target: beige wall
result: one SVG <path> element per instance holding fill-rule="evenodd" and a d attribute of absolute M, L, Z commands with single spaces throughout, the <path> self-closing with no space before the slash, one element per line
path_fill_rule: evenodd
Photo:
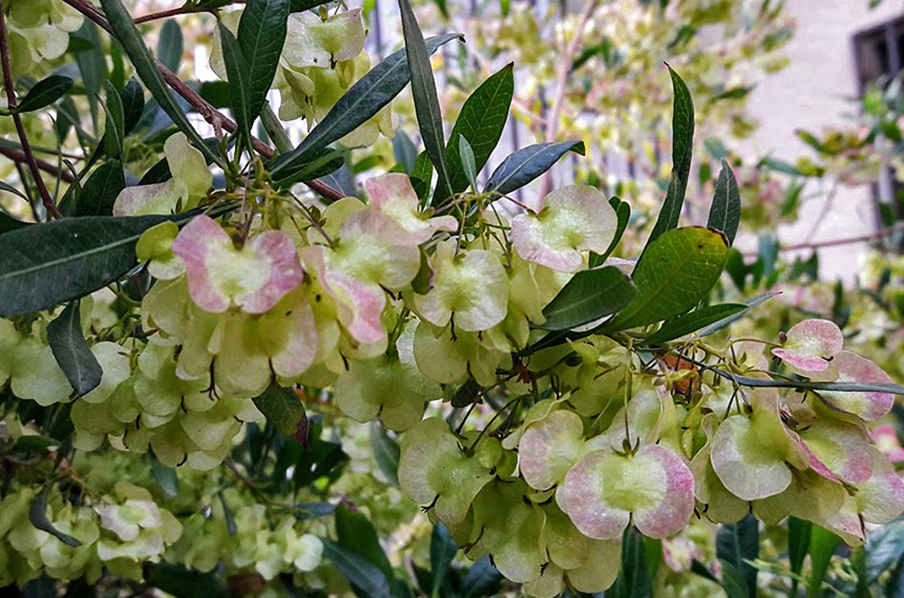
<path fill-rule="evenodd" d="M 771 154 L 777 158 L 792 161 L 801 155 L 813 155 L 809 148 L 795 136 L 794 130 L 801 127 L 815 132 L 827 125 L 844 125 L 858 108 L 847 99 L 858 93 L 853 53 L 852 37 L 857 32 L 904 14 L 904 0 L 885 0 L 879 8 L 869 11 L 868 0 L 788 0 L 787 9 L 797 19 L 797 32 L 786 49 L 791 62 L 789 67 L 759 84 L 751 94 L 749 106 L 761 125 L 754 138 L 743 150 L 757 156 Z M 810 240 L 815 241 L 851 237 L 874 232 L 875 225 L 869 189 L 840 187 L 831 205 L 831 211 Z M 847 282 L 853 282 L 864 243 L 820 250 L 821 275 L 827 279 L 843 278 Z M 821 199 L 807 202 L 798 224 L 780 227 L 779 236 L 785 244 L 799 243 L 807 239 L 824 204 Z M 755 239 L 746 238 L 742 249 L 755 248 Z M 814 193 L 820 189 L 811 184 L 807 191 Z"/>

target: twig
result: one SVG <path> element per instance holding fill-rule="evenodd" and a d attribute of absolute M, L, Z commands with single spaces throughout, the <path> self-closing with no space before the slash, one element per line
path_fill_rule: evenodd
<path fill-rule="evenodd" d="M 55 165 L 40 159 L 34 159 L 39 169 L 55 176 L 59 176 L 63 180 L 71 184 L 75 182 L 75 177 L 68 171 L 64 169 L 60 169 Z M 28 163 L 28 159 L 24 152 L 12 148 L 0 147 L 0 154 L 18 163 Z"/>
<path fill-rule="evenodd" d="M 584 30 L 593 12 L 598 4 L 598 0 L 587 1 L 584 11 L 581 14 L 573 36 L 566 48 L 565 52 L 560 61 L 556 79 L 556 90 L 551 109 L 547 117 L 545 141 L 550 144 L 555 141 L 558 131 L 558 121 L 563 105 L 568 76 L 572 68 L 574 55 L 581 44 Z M 539 195 L 540 199 L 548 194 L 552 186 L 552 175 L 551 171 L 544 176 Z"/>
<path fill-rule="evenodd" d="M 22 121 L 20 114 L 13 112 L 13 118 L 22 147 L 24 155 L 42 199 L 42 203 L 49 214 L 58 219 L 62 217 L 53 200 L 43 180 L 36 160 L 33 154 Z M 14 112 L 16 105 L 16 98 L 15 87 L 11 71 L 7 32 L 5 20 L 3 2 L 0 0 L 0 63 L 2 63 L 2 69 L 9 110 Z"/>
<path fill-rule="evenodd" d="M 141 16 L 134 19 L 135 24 L 140 24 L 160 19 L 191 14 L 196 14 L 202 12 L 212 12 L 211 9 L 188 8 L 184 6 Z M 243 4 L 247 0 L 232 0 L 232 3 L 237 4 Z"/>
<path fill-rule="evenodd" d="M 791 245 L 780 246 L 778 251 L 792 251 L 808 249 L 816 249 L 828 247 L 847 245 L 856 243 L 878 241 L 897 233 L 904 233 L 904 222 L 887 228 L 885 228 L 870 234 L 853 237 L 836 239 L 807 243 L 802 243 Z M 757 252 L 747 252 L 743 254 L 746 257 L 756 257 Z"/>
<path fill-rule="evenodd" d="M 224 129 L 231 133 L 237 130 L 237 124 L 220 112 L 184 83 L 179 77 L 158 61 L 155 62 L 167 84 L 192 106 L 215 130 Z M 103 14 L 85 0 L 62 0 L 67 4 L 76 9 L 110 34 L 115 37 L 111 27 Z M 308 187 L 325 198 L 333 201 L 344 198 L 344 194 L 320 181 L 302 181 Z M 275 156 L 275 150 L 259 139 L 252 137 L 252 144 L 255 150 L 262 156 L 269 159 Z"/>

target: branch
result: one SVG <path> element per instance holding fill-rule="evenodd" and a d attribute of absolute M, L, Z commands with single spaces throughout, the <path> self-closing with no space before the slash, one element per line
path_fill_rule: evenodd
<path fill-rule="evenodd" d="M 63 180 L 71 184 L 76 183 L 76 178 L 66 169 L 60 170 L 56 165 L 40 159 L 35 159 L 35 163 L 39 169 L 55 176 L 59 176 Z M 24 152 L 15 149 L 4 147 L 0 147 L 0 154 L 18 163 L 23 163 L 28 164 L 28 158 Z"/>
<path fill-rule="evenodd" d="M 188 8 L 184 6 L 141 16 L 134 19 L 135 24 L 141 24 L 160 19 L 191 14 L 196 14 L 202 12 L 214 12 L 210 9 Z M 245 3 L 246 0 L 233 0 L 232 3 L 237 4 Z"/>
<path fill-rule="evenodd" d="M 218 133 L 223 129 L 231 133 L 237 130 L 236 123 L 220 112 L 182 81 L 179 77 L 158 61 L 155 62 L 167 84 L 192 106 Z M 62 0 L 77 10 L 115 38 L 112 28 L 102 13 L 85 0 Z M 333 201 L 344 198 L 344 194 L 320 181 L 302 181 L 308 187 L 325 198 Z M 269 159 L 275 156 L 275 150 L 257 138 L 252 137 L 252 144 L 255 150 L 262 156 Z"/>
<path fill-rule="evenodd" d="M 21 115 L 14 112 L 16 105 L 16 95 L 14 83 L 11 71 L 7 31 L 5 20 L 3 2 L 0 0 L 0 63 L 2 63 L 2 69 L 9 110 L 14 111 L 12 115 L 21 145 L 23 149 L 23 154 L 42 199 L 42 203 L 49 214 L 58 219 L 62 217 L 49 192 L 44 182 L 38 165 L 29 143 L 27 135 L 22 122 Z"/>

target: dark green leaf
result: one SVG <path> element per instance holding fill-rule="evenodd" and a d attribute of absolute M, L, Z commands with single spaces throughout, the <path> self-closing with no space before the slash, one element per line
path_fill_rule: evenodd
<path fill-rule="evenodd" d="M 270 169 L 271 174 L 277 178 L 282 176 L 281 171 L 294 169 L 296 164 L 306 162 L 311 154 L 340 139 L 374 116 L 396 96 L 403 89 L 410 79 L 407 57 L 404 48 L 390 55 L 356 82 L 336 103 L 330 111 L 314 128 L 293 152 L 281 156 L 275 160 Z M 426 43 L 428 51 L 432 52 L 445 43 L 461 36 L 457 34 L 446 34 L 428 39 Z"/>
<path fill-rule="evenodd" d="M 445 156 L 451 178 L 451 187 L 454 194 L 464 191 L 470 181 L 465 170 L 459 147 L 460 135 L 469 143 L 474 157 L 475 173 L 480 172 L 498 143 L 506 123 L 508 116 L 514 89 L 513 72 L 513 64 L 509 64 L 488 78 L 470 95 L 463 105 L 452 131 Z M 438 186 L 433 204 L 438 205 L 449 198 L 448 191 Z"/>
<path fill-rule="evenodd" d="M 103 217 L 68 218 L 12 231 L 0 236 L 0 317 L 16 316 L 47 309 L 93 292 L 118 279 L 136 265 L 135 246 L 140 236 L 149 228 L 168 219 L 182 225 L 195 216 L 197 212 L 171 216 Z M 235 204 L 228 204 L 207 213 L 214 217 L 235 209 Z"/>
<path fill-rule="evenodd" d="M 267 419 L 271 423 L 284 434 L 291 437 L 296 434 L 297 428 L 305 416 L 304 406 L 299 397 L 293 389 L 289 388 L 270 387 L 261 395 L 253 399 L 255 405 Z"/>
<path fill-rule="evenodd" d="M 898 562 L 904 557 L 904 520 L 899 519 L 878 529 L 869 536 L 865 546 L 866 554 L 866 565 L 867 581 L 872 584 L 877 582 L 882 574 L 893 569 Z"/>
<path fill-rule="evenodd" d="M 29 223 L 15 219 L 3 212 L 0 212 L 0 234 L 6 233 L 29 225 Z"/>
<path fill-rule="evenodd" d="M 744 316 L 747 312 L 780 293 L 777 292 L 766 293 L 747 299 L 741 301 L 745 308 L 733 314 L 712 323 L 704 327 L 697 331 L 697 336 L 702 337 L 711 334 L 729 325 Z"/>
<path fill-rule="evenodd" d="M 476 193 L 478 188 L 476 179 L 477 171 L 474 153 L 468 141 L 462 136 L 460 139 L 459 150 L 461 165 L 469 184 L 471 185 L 472 190 Z"/>
<path fill-rule="evenodd" d="M 231 104 L 231 93 L 228 81 L 207 81 L 202 83 L 198 91 L 200 96 L 217 109 L 230 108 Z"/>
<path fill-rule="evenodd" d="M 165 563 L 158 563 L 148 567 L 146 578 L 149 585 L 178 598 L 231 598 L 228 590 L 222 583 L 219 576 L 213 573 L 202 573 L 188 569 L 182 565 Z"/>
<path fill-rule="evenodd" d="M 395 160 L 403 168 L 405 173 L 411 175 L 418 153 L 414 144 L 408 136 L 400 129 L 395 132 L 393 139 L 393 152 Z"/>
<path fill-rule="evenodd" d="M 135 79 L 131 78 L 124 88 L 120 96 L 123 109 L 124 119 L 124 128 L 123 133 L 127 136 L 132 132 L 140 119 L 144 109 L 145 103 L 144 92 L 139 82 Z"/>
<path fill-rule="evenodd" d="M 756 388 L 789 388 L 813 390 L 826 390 L 836 392 L 877 392 L 904 395 L 904 386 L 891 383 L 830 382 L 818 382 L 799 380 L 775 380 L 756 378 L 728 373 L 716 368 L 711 368 L 712 371 L 727 379 L 732 380 L 741 385 Z"/>
<path fill-rule="evenodd" d="M 708 567 L 697 559 L 693 559 L 691 564 L 690 571 L 706 579 L 715 583 L 719 583 L 719 580 Z"/>
<path fill-rule="evenodd" d="M 629 304 L 604 326 L 606 331 L 614 331 L 644 326 L 676 316 L 696 306 L 709 292 L 718 280 L 727 259 L 729 248 L 722 233 L 699 227 L 686 227 L 668 231 L 646 248 L 633 272 L 633 279 L 638 291 Z"/>
<path fill-rule="evenodd" d="M 186 134 L 195 147 L 201 151 L 209 160 L 223 166 L 219 156 L 211 150 L 191 124 L 188 119 L 171 94 L 154 60 L 141 35 L 136 28 L 130 14 L 120 0 L 101 0 L 104 11 L 114 32 L 130 59 L 138 76 L 157 101 L 160 107 L 182 132 Z"/>
<path fill-rule="evenodd" d="M 759 554 L 759 533 L 758 520 L 749 512 L 742 520 L 736 523 L 721 525 L 716 537 L 716 547 L 717 557 L 724 562 L 729 563 L 741 574 L 748 596 L 752 597 L 756 596 L 756 580 L 757 570 L 745 562 L 745 560 L 753 561 L 757 559 Z"/>
<path fill-rule="evenodd" d="M 23 192 L 8 184 L 4 182 L 0 181 L 0 191 L 2 191 L 14 194 L 26 201 L 29 201 L 27 196 Z"/>
<path fill-rule="evenodd" d="M 251 96 L 252 96 L 249 67 L 238 42 L 231 32 L 220 22 L 218 22 L 218 31 L 220 35 L 223 56 L 228 78 L 231 101 L 231 106 L 241 138 L 246 148 L 251 148 L 251 126 L 254 117 L 251 113 Z"/>
<path fill-rule="evenodd" d="M 805 558 L 809 551 L 812 523 L 792 516 L 788 520 L 788 554 L 790 569 L 793 574 L 800 575 Z M 798 596 L 797 589 L 799 582 L 797 578 L 792 578 L 792 596 Z"/>
<path fill-rule="evenodd" d="M 439 595 L 439 591 L 444 582 L 450 566 L 458 551 L 458 546 L 446 527 L 444 523 L 440 522 L 434 526 L 431 537 L 430 552 L 430 559 L 432 579 L 432 588 L 431 593 L 434 597 Z"/>
<path fill-rule="evenodd" d="M 709 214 L 708 227 L 724 232 L 730 245 L 733 243 L 739 224 L 741 212 L 741 203 L 737 181 L 733 172 L 728 163 L 723 159 L 720 173 L 716 183 L 714 197 Z"/>
<path fill-rule="evenodd" d="M 157 46 L 157 59 L 172 72 L 177 73 L 180 65 L 184 49 L 184 43 L 182 31 L 175 19 L 169 19 L 164 22 L 159 35 Z"/>
<path fill-rule="evenodd" d="M 572 278 L 543 310 L 546 320 L 539 328 L 549 330 L 566 330 L 592 322 L 616 312 L 629 303 L 637 291 L 629 278 L 614 266 L 607 266 L 601 268 L 579 271 Z"/>
<path fill-rule="evenodd" d="M 501 586 L 502 576 L 496 569 L 491 562 L 489 556 L 483 556 L 472 565 L 462 580 L 461 586 L 463 591 L 462 598 L 480 598 L 495 595 Z"/>
<path fill-rule="evenodd" d="M 237 39 L 246 65 L 247 97 L 245 102 L 248 113 L 249 125 L 260 113 L 274 78 L 286 38 L 290 4 L 290 0 L 250 0 L 246 5 L 239 24 Z"/>
<path fill-rule="evenodd" d="M 736 86 L 726 90 L 713 97 L 713 101 L 729 99 L 741 99 L 747 96 L 754 88 L 754 86 Z"/>
<path fill-rule="evenodd" d="M 652 598 L 652 584 L 647 571 L 643 536 L 630 526 L 626 530 L 623 538 L 621 570 L 612 588 L 606 592 L 608 598 L 610 593 L 613 598 Z"/>
<path fill-rule="evenodd" d="M 398 487 L 399 483 L 398 478 L 398 467 L 400 455 L 400 447 L 382 428 L 377 422 L 371 422 L 371 444 L 374 458 L 380 470 L 386 477 L 393 486 Z"/>
<path fill-rule="evenodd" d="M 230 536 L 235 536 L 237 532 L 237 525 L 231 510 L 228 505 L 224 493 L 220 489 L 217 493 L 219 499 L 223 510 L 227 531 Z"/>
<path fill-rule="evenodd" d="M 672 160 L 672 173 L 666 197 L 647 243 L 647 247 L 661 235 L 677 227 L 682 208 L 690 173 L 694 127 L 694 109 L 690 93 L 686 85 L 679 75 L 669 67 L 674 90 L 672 132 L 673 137 Z"/>
<path fill-rule="evenodd" d="M 104 136 L 106 156 L 111 159 L 120 158 L 123 149 L 124 129 L 124 109 L 120 95 L 113 85 L 110 81 L 105 81 L 106 95 L 106 99 L 104 106 L 106 113 L 106 123 Z"/>
<path fill-rule="evenodd" d="M 70 547 L 79 547 L 82 543 L 74 537 L 61 532 L 54 527 L 48 519 L 46 514 L 47 504 L 47 490 L 45 487 L 35 498 L 31 504 L 29 510 L 29 520 L 34 527 L 51 535 Z"/>
<path fill-rule="evenodd" d="M 411 84 L 417 120 L 426 151 L 436 169 L 438 177 L 437 188 L 447 190 L 449 196 L 454 195 L 451 185 L 450 171 L 446 162 L 442 115 L 437 94 L 430 57 L 431 53 L 427 47 L 409 0 L 398 0 L 405 42 L 405 49 L 411 74 Z"/>
<path fill-rule="evenodd" d="M 808 598 L 815 598 L 822 595 L 822 585 L 831 562 L 831 558 L 841 540 L 837 535 L 817 525 L 813 525 L 811 531 L 810 546 L 811 570 L 808 582 L 808 589 L 807 594 Z"/>
<path fill-rule="evenodd" d="M 327 148 L 311 152 L 307 161 L 297 163 L 290 169 L 281 170 L 279 177 L 274 177 L 273 184 L 279 187 L 286 187 L 296 182 L 316 179 L 327 175 L 341 168 L 345 162 L 345 151 Z"/>
<path fill-rule="evenodd" d="M 90 106 L 93 122 L 97 127 L 98 105 L 97 97 L 105 80 L 106 64 L 103 49 L 96 25 L 86 18 L 79 30 L 70 35 L 83 40 L 89 45 L 91 49 L 75 52 L 75 59 L 82 77 L 82 81 Z M 79 122 L 73 118 L 73 122 Z"/>
<path fill-rule="evenodd" d="M 422 203 L 425 202 L 428 196 L 432 182 L 433 166 L 426 152 L 421 152 L 416 159 L 410 177 L 412 185 Z"/>
<path fill-rule="evenodd" d="M 323 548 L 323 553 L 336 567 L 339 571 L 345 575 L 354 586 L 365 592 L 367 596 L 375 598 L 391 598 L 388 579 L 379 569 L 357 553 L 327 538 L 322 538 Z"/>
<path fill-rule="evenodd" d="M 73 85 L 73 80 L 68 77 L 57 75 L 51 75 L 35 84 L 21 100 L 16 108 L 15 112 L 20 113 L 32 112 L 48 106 L 65 95 Z"/>
<path fill-rule="evenodd" d="M 90 349 L 82 331 L 80 314 L 79 301 L 76 300 L 68 304 L 61 314 L 47 326 L 47 340 L 55 359 L 72 387 L 79 396 L 87 394 L 100 384 L 103 374 L 102 368 Z"/>
<path fill-rule="evenodd" d="M 655 345 L 688 335 L 704 327 L 723 320 L 749 308 L 745 304 L 727 303 L 706 306 L 676 317 L 663 323 L 662 327 L 643 342 L 648 345 Z"/>
<path fill-rule="evenodd" d="M 516 151 L 510 155 L 494 170 L 483 192 L 505 195 L 526 185 L 545 172 L 568 151 L 573 151 L 579 154 L 584 155 L 584 144 L 580 140 L 532 145 Z"/>
<path fill-rule="evenodd" d="M 721 584 L 728 598 L 755 598 L 749 592 L 744 575 L 741 572 L 733 563 L 720 559 L 721 567 Z"/>
<path fill-rule="evenodd" d="M 345 548 L 358 554 L 380 570 L 388 581 L 393 579 L 392 567 L 383 549 L 380 544 L 377 532 L 374 526 L 362 512 L 351 510 L 347 505 L 341 504 L 335 509 L 335 524 L 338 541 Z"/>
<path fill-rule="evenodd" d="M 612 241 L 606 251 L 602 254 L 591 253 L 589 263 L 591 268 L 602 265 L 615 249 L 620 241 L 629 222 L 631 211 L 629 204 L 614 196 L 609 199 L 610 204 L 616 212 L 617 220 L 617 227 Z"/>
<path fill-rule="evenodd" d="M 168 467 L 159 462 L 153 455 L 151 458 L 151 471 L 154 478 L 165 494 L 170 497 L 174 497 L 178 495 L 179 491 L 179 484 L 178 475 L 176 469 Z"/>

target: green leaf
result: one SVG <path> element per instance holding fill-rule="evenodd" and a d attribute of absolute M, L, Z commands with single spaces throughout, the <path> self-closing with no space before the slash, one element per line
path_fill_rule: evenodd
<path fill-rule="evenodd" d="M 718 331 L 744 316 L 747 312 L 763 303 L 769 299 L 781 293 L 779 292 L 771 292 L 755 296 L 755 297 L 743 300 L 740 303 L 747 307 L 733 314 L 705 326 L 696 332 L 699 337 L 703 337 Z"/>
<path fill-rule="evenodd" d="M 606 591 L 607 598 L 610 594 L 614 598 L 652 598 L 652 584 L 647 569 L 643 536 L 630 525 L 625 531 L 622 547 L 622 555 L 621 570 L 612 588 Z"/>
<path fill-rule="evenodd" d="M 822 585 L 831 562 L 831 558 L 841 540 L 837 535 L 817 525 L 813 525 L 811 531 L 810 546 L 811 570 L 808 582 L 808 589 L 807 594 L 808 598 L 815 598 L 822 595 Z"/>
<path fill-rule="evenodd" d="M 125 86 L 120 96 L 123 108 L 124 120 L 124 128 L 123 132 L 126 137 L 132 132 L 139 121 L 144 109 L 145 101 L 143 90 L 139 82 L 135 78 L 131 78 Z"/>
<path fill-rule="evenodd" d="M 287 187 L 296 182 L 316 179 L 327 175 L 341 168 L 345 162 L 345 151 L 327 148 L 311 153 L 307 161 L 298 163 L 290 170 L 281 170 L 280 177 L 273 177 L 273 185 L 279 187 Z"/>
<path fill-rule="evenodd" d="M 386 432 L 377 422 L 372 422 L 370 431 L 373 456 L 380 470 L 394 487 L 399 487 L 398 474 L 398 467 L 400 456 L 400 447 Z"/>
<path fill-rule="evenodd" d="M 28 226 L 29 223 L 18 220 L 8 215 L 4 212 L 0 211 L 0 234 L 6 233 L 15 230 Z"/>
<path fill-rule="evenodd" d="M 491 562 L 489 556 L 486 555 L 475 561 L 462 580 L 462 598 L 479 598 L 496 595 L 501 586 L 502 576 L 496 569 Z"/>
<path fill-rule="evenodd" d="M 51 75 L 35 84 L 21 100 L 17 106 L 14 112 L 19 113 L 25 113 L 35 111 L 43 108 L 53 103 L 65 95 L 73 85 L 73 81 L 71 78 L 59 75 Z"/>
<path fill-rule="evenodd" d="M 152 565 L 148 564 L 145 576 L 149 585 L 178 598 L 230 598 L 231 594 L 221 581 L 219 576 L 213 573 L 201 573 L 187 568 L 182 565 L 165 563 L 158 563 Z"/>
<path fill-rule="evenodd" d="M 462 168 L 473 191 L 477 193 L 477 179 L 476 181 L 477 171 L 474 153 L 467 139 L 461 136 L 459 146 L 460 159 Z"/>
<path fill-rule="evenodd" d="M 475 174 L 483 168 L 500 139 L 508 117 L 514 89 L 513 64 L 509 64 L 488 78 L 470 95 L 463 105 L 450 136 L 450 140 L 445 152 L 445 156 L 451 178 L 451 188 L 454 193 L 459 193 L 465 190 L 470 181 L 465 170 L 459 147 L 461 135 L 470 145 L 474 156 Z M 449 198 L 448 191 L 438 186 L 432 205 L 438 205 Z"/>
<path fill-rule="evenodd" d="M 450 171 L 446 162 L 442 115 L 437 94 L 429 52 L 409 0 L 398 0 L 405 42 L 405 49 L 411 74 L 411 86 L 417 120 L 426 151 L 438 174 L 438 188 L 447 190 L 449 196 L 454 195 L 451 185 Z"/>
<path fill-rule="evenodd" d="M 350 582 L 369 597 L 378 598 L 391 598 L 388 580 L 380 569 L 355 552 L 346 548 L 340 544 L 327 538 L 321 538 L 323 545 L 323 553 Z"/>
<path fill-rule="evenodd" d="M 172 72 L 177 73 L 180 65 L 184 49 L 184 42 L 181 29 L 175 19 L 169 19 L 164 22 L 159 35 L 157 46 L 157 59 Z"/>
<path fill-rule="evenodd" d="M 656 345 L 688 335 L 704 327 L 723 320 L 748 309 L 744 304 L 732 303 L 726 303 L 702 307 L 688 313 L 680 315 L 663 323 L 659 330 L 646 339 L 643 344 L 650 345 Z"/>
<path fill-rule="evenodd" d="M 272 164 L 270 168 L 271 175 L 277 178 L 283 176 L 282 171 L 295 169 L 297 163 L 303 163 L 308 160 L 310 155 L 340 139 L 373 117 L 403 89 L 410 79 L 407 57 L 404 48 L 390 55 L 356 82 L 336 103 L 330 111 L 292 152 L 278 157 Z M 460 34 L 446 34 L 428 39 L 426 43 L 428 51 L 433 52 L 442 45 L 454 39 L 459 38 Z"/>
<path fill-rule="evenodd" d="M 103 374 L 102 368 L 90 349 L 82 331 L 79 303 L 78 299 L 68 304 L 59 316 L 47 325 L 47 340 L 55 359 L 78 396 L 86 395 L 100 384 Z"/>
<path fill-rule="evenodd" d="M 113 85 L 110 81 L 105 81 L 106 95 L 106 100 L 103 105 L 106 113 L 106 121 L 104 137 L 104 144 L 106 156 L 111 159 L 119 158 L 122 155 L 125 123 L 124 125 L 124 109 L 120 95 Z"/>
<path fill-rule="evenodd" d="M 756 596 L 756 580 L 757 570 L 746 563 L 746 560 L 753 561 L 757 559 L 759 554 L 759 531 L 758 522 L 752 514 L 748 513 L 743 519 L 736 523 L 722 525 L 717 533 L 716 540 L 716 549 L 717 557 L 725 563 L 729 563 L 740 573 L 747 591 L 744 595 L 752 597 Z"/>
<path fill-rule="evenodd" d="M 179 493 L 179 484 L 178 475 L 176 469 L 165 466 L 152 456 L 151 459 L 151 472 L 155 480 L 166 495 L 170 497 L 176 497 Z"/>
<path fill-rule="evenodd" d="M 741 204 L 737 180 L 727 161 L 723 159 L 721 163 L 721 170 L 715 186 L 715 192 L 709 215 L 708 227 L 724 232 L 730 245 L 733 243 L 739 224 L 741 212 Z"/>
<path fill-rule="evenodd" d="M 422 203 L 426 201 L 429 196 L 430 189 L 432 182 L 433 166 L 426 152 L 421 152 L 416 159 L 410 177 L 412 185 L 418 197 Z"/>
<path fill-rule="evenodd" d="M 383 549 L 380 544 L 377 532 L 374 526 L 362 512 L 351 510 L 346 504 L 340 504 L 335 511 L 335 524 L 338 541 L 345 548 L 356 553 L 378 568 L 388 580 L 393 579 L 392 567 Z"/>
<path fill-rule="evenodd" d="M 720 559 L 721 567 L 721 584 L 728 598 L 753 598 L 748 589 L 744 576 L 741 572 L 733 563 Z"/>
<path fill-rule="evenodd" d="M 79 30 L 70 35 L 86 42 L 90 49 L 75 52 L 75 59 L 81 75 L 83 85 L 89 102 L 93 123 L 97 128 L 98 104 L 97 97 L 106 78 L 106 61 L 96 25 L 86 18 Z M 77 118 L 72 121 L 78 123 Z"/>
<path fill-rule="evenodd" d="M 136 265 L 135 244 L 146 229 L 170 219 L 181 226 L 199 213 L 191 212 L 175 216 L 99 217 L 68 218 L 19 229 L 0 235 L 0 317 L 17 316 L 50 308 L 93 292 L 120 278 Z M 235 208 L 237 204 L 226 204 L 208 212 L 211 217 L 216 217 Z"/>
<path fill-rule="evenodd" d="M 224 494 L 222 490 L 220 490 L 216 493 L 219 499 L 223 510 L 227 533 L 231 536 L 235 536 L 238 530 L 237 525 L 232 512 L 228 505 Z"/>
<path fill-rule="evenodd" d="M 250 0 L 246 5 L 239 23 L 237 39 L 246 65 L 247 97 L 245 101 L 248 110 L 249 126 L 260 113 L 276 73 L 287 34 L 287 22 L 290 10 L 290 0 Z"/>
<path fill-rule="evenodd" d="M 267 419 L 273 425 L 285 435 L 292 437 L 296 434 L 299 424 L 305 419 L 305 411 L 304 406 L 296 392 L 290 388 L 283 388 L 271 386 L 263 393 L 253 399 L 255 405 Z"/>
<path fill-rule="evenodd" d="M 599 319 L 617 312 L 630 302 L 637 291 L 629 278 L 613 265 L 600 268 L 578 271 L 558 294 L 543 310 L 546 320 L 539 328 L 547 330 L 567 330 Z"/>
<path fill-rule="evenodd" d="M 217 25 L 220 36 L 223 56 L 229 84 L 232 111 L 235 117 L 240 137 L 246 148 L 251 149 L 251 127 L 253 119 L 250 103 L 252 94 L 249 78 L 249 66 L 244 58 L 242 50 L 233 34 L 219 21 Z"/>
<path fill-rule="evenodd" d="M 882 574 L 892 569 L 904 556 L 904 520 L 899 519 L 876 530 L 868 537 L 865 547 L 866 557 L 866 571 L 867 581 L 871 584 L 876 583 Z"/>
<path fill-rule="evenodd" d="M 190 123 L 187 117 L 172 96 L 154 60 L 141 35 L 135 26 L 131 16 L 120 0 L 100 0 L 116 37 L 123 46 L 133 65 L 138 76 L 157 101 L 160 107 L 170 118 L 173 122 L 210 161 L 224 166 L 219 156 L 211 150 Z"/>
<path fill-rule="evenodd" d="M 790 568 L 791 572 L 796 575 L 792 579 L 792 596 L 798 596 L 797 590 L 799 582 L 796 576 L 800 576 L 805 558 L 809 551 L 812 523 L 792 516 L 788 520 L 788 555 Z M 904 550 L 904 544 L 902 544 L 902 550 Z"/>
<path fill-rule="evenodd" d="M 677 227 L 682 208 L 690 173 L 694 127 L 694 108 L 690 93 L 686 85 L 679 75 L 669 67 L 674 90 L 672 132 L 673 136 L 672 161 L 672 173 L 666 197 L 647 243 L 647 248 L 661 235 Z"/>
<path fill-rule="evenodd" d="M 409 137 L 400 129 L 396 131 L 392 141 L 394 157 L 398 165 L 401 165 L 405 173 L 411 175 L 418 155 L 417 149 Z"/>
<path fill-rule="evenodd" d="M 51 535 L 70 547 L 79 547 L 82 543 L 74 537 L 61 532 L 54 527 L 48 519 L 46 514 L 47 504 L 47 490 L 45 487 L 35 498 L 29 508 L 29 520 L 34 527 Z"/>
<path fill-rule="evenodd" d="M 644 326 L 676 316 L 692 308 L 707 295 L 718 280 L 727 259 L 729 248 L 723 234 L 702 227 L 686 227 L 669 231 L 648 245 L 634 270 L 633 279 L 638 291 L 631 302 L 604 327 L 608 332 Z"/>
<path fill-rule="evenodd" d="M 628 203 L 613 195 L 609 200 L 610 204 L 616 212 L 617 220 L 617 227 L 612 241 L 606 251 L 602 254 L 591 253 L 588 265 L 592 268 L 603 264 L 616 248 L 622 237 L 630 219 L 631 209 Z"/>
<path fill-rule="evenodd" d="M 446 578 L 450 566 L 458 551 L 458 546 L 443 522 L 439 522 L 433 529 L 431 537 L 430 550 L 430 559 L 432 579 L 432 587 L 431 594 L 434 596 L 439 596 L 439 592 Z"/>
<path fill-rule="evenodd" d="M 526 185 L 544 173 L 565 154 L 570 150 L 582 155 L 585 151 L 583 141 L 566 141 L 533 145 L 520 149 L 511 154 L 495 169 L 485 187 L 484 192 L 505 195 Z"/>

